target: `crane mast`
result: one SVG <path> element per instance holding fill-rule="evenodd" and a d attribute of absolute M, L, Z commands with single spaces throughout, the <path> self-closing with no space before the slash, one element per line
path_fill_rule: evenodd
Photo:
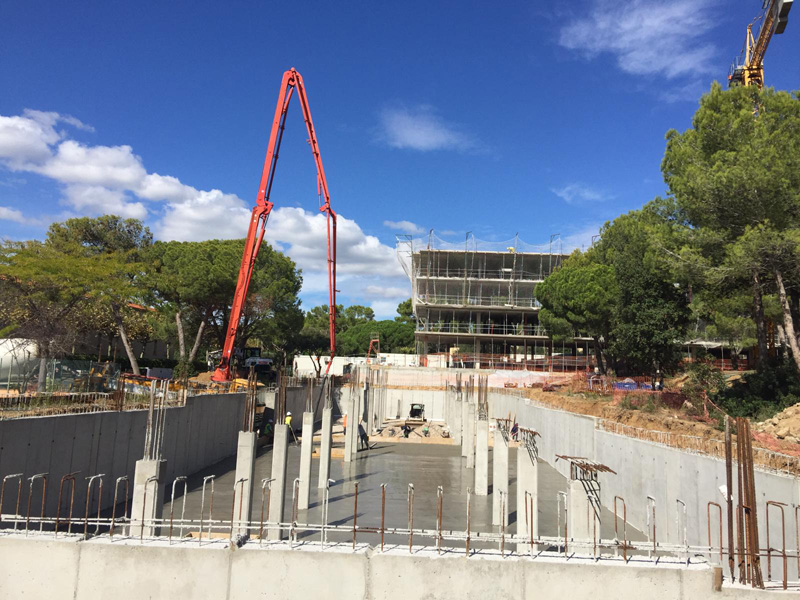
<path fill-rule="evenodd" d="M 763 59 L 773 35 L 784 33 L 788 20 L 788 15 L 794 0 L 764 0 L 763 8 L 764 12 L 748 25 L 745 43 L 742 53 L 742 60 L 735 61 L 731 68 L 728 78 L 729 86 L 740 85 L 748 86 L 755 85 L 760 89 L 764 86 L 764 76 Z M 762 20 L 757 39 L 753 35 L 753 26 L 757 20 Z"/>
<path fill-rule="evenodd" d="M 317 172 L 317 190 L 321 200 L 320 212 L 325 213 L 327 229 L 327 261 L 329 285 L 329 322 L 331 359 L 328 363 L 326 373 L 330 368 L 335 351 L 336 286 L 336 238 L 337 216 L 330 204 L 330 196 L 303 80 L 300 74 L 293 68 L 283 74 L 255 207 L 252 211 L 222 352 L 221 360 L 212 377 L 214 381 L 231 381 L 231 364 L 236 336 L 245 304 L 257 257 L 263 240 L 268 219 L 273 207 L 271 193 L 290 100 L 296 91 L 309 137 L 308 142 L 311 148 Z"/>

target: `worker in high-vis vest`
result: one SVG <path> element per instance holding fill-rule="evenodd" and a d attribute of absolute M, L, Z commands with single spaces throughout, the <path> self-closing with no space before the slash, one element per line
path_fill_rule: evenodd
<path fill-rule="evenodd" d="M 292 419 L 292 414 L 291 412 L 287 412 L 285 419 L 285 425 L 289 426 L 291 429 Z"/>

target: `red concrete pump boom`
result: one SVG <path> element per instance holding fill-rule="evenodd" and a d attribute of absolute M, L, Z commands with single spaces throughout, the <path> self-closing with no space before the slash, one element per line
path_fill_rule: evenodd
<path fill-rule="evenodd" d="M 220 363 L 211 378 L 215 381 L 230 381 L 232 377 L 230 366 L 237 332 L 257 256 L 262 243 L 269 215 L 273 207 L 270 197 L 289 104 L 295 89 L 299 99 L 317 171 L 317 190 L 322 200 L 319 212 L 326 213 L 329 292 L 330 359 L 326 372 L 330 369 L 335 351 L 336 263 L 336 234 L 337 216 L 330 206 L 330 196 L 302 77 L 293 67 L 284 73 L 279 94 L 260 183 L 256 205 L 253 210 L 245 245 Z"/>

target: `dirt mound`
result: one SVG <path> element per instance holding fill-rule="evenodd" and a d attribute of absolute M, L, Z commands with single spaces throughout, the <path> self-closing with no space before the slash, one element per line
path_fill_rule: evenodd
<path fill-rule="evenodd" d="M 193 377 L 188 380 L 192 382 L 203 383 L 212 383 L 212 378 L 213 372 L 210 371 L 206 372 L 200 373 Z"/>
<path fill-rule="evenodd" d="M 800 404 L 796 404 L 785 409 L 773 417 L 762 422 L 755 424 L 754 429 L 758 432 L 765 433 L 773 435 L 780 440 L 790 443 L 796 444 L 800 442 Z"/>

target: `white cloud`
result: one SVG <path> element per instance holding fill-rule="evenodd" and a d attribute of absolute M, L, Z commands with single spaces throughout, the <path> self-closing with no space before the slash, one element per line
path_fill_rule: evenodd
<path fill-rule="evenodd" d="M 29 224 L 30 220 L 25 217 L 19 210 L 4 206 L 0 206 L 0 220 L 15 222 L 21 224 Z"/>
<path fill-rule="evenodd" d="M 409 234 L 420 234 L 425 231 L 422 227 L 412 222 L 405 220 L 397 221 L 383 220 L 383 225 L 391 229 L 400 231 Z"/>
<path fill-rule="evenodd" d="M 582 183 L 576 182 L 567 185 L 561 188 L 551 188 L 552 192 L 569 204 L 576 204 L 590 202 L 601 202 L 610 199 L 610 195 L 587 185 Z"/>
<path fill-rule="evenodd" d="M 376 320 L 383 320 L 392 319 L 398 315 L 397 310 L 398 301 L 377 300 L 370 303 L 370 307 L 374 311 Z"/>
<path fill-rule="evenodd" d="M 134 155 L 130 146 L 86 146 L 72 140 L 65 140 L 59 144 L 56 153 L 40 165 L 30 169 L 63 183 L 72 183 L 130 190 L 136 189 L 147 174 L 139 157 Z"/>
<path fill-rule="evenodd" d="M 586 250 L 591 247 L 593 241 L 599 234 L 602 224 L 598 223 L 594 223 L 586 226 L 579 230 L 569 234 L 561 238 L 561 252 L 569 253 L 576 249 Z"/>
<path fill-rule="evenodd" d="M 363 291 L 366 298 L 375 297 L 397 299 L 406 299 L 410 294 L 410 288 L 406 287 L 386 287 L 375 285 L 367 285 Z"/>
<path fill-rule="evenodd" d="M 705 40 L 705 34 L 713 28 L 718 18 L 709 10 L 719 4 L 718 0 L 632 0 L 622 5 L 614 0 L 594 0 L 589 14 L 574 19 L 561 28 L 559 42 L 563 47 L 582 52 L 590 57 L 606 52 L 616 57 L 618 67 L 625 72 L 638 75 L 662 75 L 670 79 L 681 76 L 713 73 L 718 67 L 713 60 L 717 49 Z"/>
<path fill-rule="evenodd" d="M 147 215 L 147 210 L 143 203 L 130 200 L 123 191 L 99 186 L 75 184 L 65 186 L 64 193 L 65 199 L 70 206 L 81 214 L 115 214 L 125 218 L 144 219 Z"/>
<path fill-rule="evenodd" d="M 67 133 L 55 129 L 59 122 L 82 129 L 90 129 L 75 118 L 53 112 L 25 111 L 21 116 L 0 116 L 0 165 L 16 172 L 34 172 L 50 178 L 62 185 L 62 202 L 80 215 L 114 214 L 137 219 L 155 219 L 153 227 L 158 239 L 193 241 L 209 239 L 231 239 L 245 237 L 252 208 L 237 196 L 216 189 L 199 190 L 172 176 L 148 172 L 141 159 L 129 145 L 109 146 L 84 144 L 67 137 Z M 345 296 L 356 298 L 368 287 L 398 291 L 407 281 L 391 247 L 384 244 L 375 236 L 367 235 L 355 221 L 339 215 L 338 224 L 337 286 Z M 327 226 L 324 214 L 291 207 L 281 207 L 272 211 L 265 238 L 293 259 L 303 271 L 305 293 L 327 292 Z M 39 222 L 16 209 L 0 206 L 0 219 L 28 224 Z M 404 300 L 408 292 L 396 294 Z M 416 227 L 412 222 L 403 225 Z"/>
<path fill-rule="evenodd" d="M 380 138 L 391 147 L 401 149 L 410 149 L 422 151 L 445 150 L 453 150 L 464 151 L 476 149 L 478 144 L 473 137 L 459 130 L 457 126 L 448 123 L 438 116 L 432 107 L 425 105 L 421 105 L 411 108 L 403 107 L 387 108 L 380 113 Z"/>
<path fill-rule="evenodd" d="M 282 207 L 273 211 L 267 229 L 266 237 L 271 243 L 276 242 L 284 246 L 288 255 L 303 269 L 327 272 L 327 228 L 325 216 L 321 213 L 307 211 L 301 208 L 291 207 Z M 373 276 L 377 274 L 384 276 L 402 276 L 403 272 L 395 257 L 394 248 L 381 243 L 377 237 L 365 234 L 355 221 L 339 215 L 337 229 L 337 273 L 344 276 Z"/>

